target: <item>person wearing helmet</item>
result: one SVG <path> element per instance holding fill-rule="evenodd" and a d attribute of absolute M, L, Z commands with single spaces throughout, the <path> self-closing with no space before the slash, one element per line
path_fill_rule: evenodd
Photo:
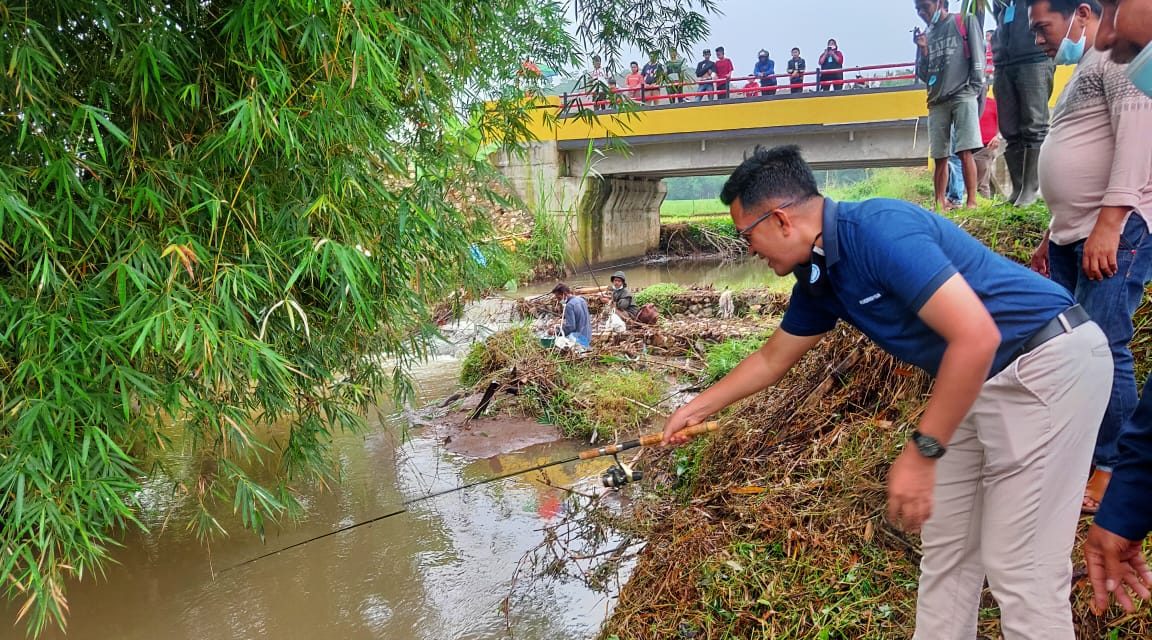
<path fill-rule="evenodd" d="M 777 80 L 775 76 L 774 61 L 771 59 L 767 50 L 761 49 L 758 54 L 758 60 L 754 67 L 754 75 L 757 79 L 761 88 L 760 95 L 775 95 L 776 92 Z M 766 87 L 773 87 L 770 89 L 763 89 Z"/>
<path fill-rule="evenodd" d="M 638 310 L 634 302 L 632 294 L 627 287 L 625 273 L 622 271 L 618 271 L 611 275 L 611 286 L 609 291 L 615 310 L 627 319 L 634 319 Z"/>

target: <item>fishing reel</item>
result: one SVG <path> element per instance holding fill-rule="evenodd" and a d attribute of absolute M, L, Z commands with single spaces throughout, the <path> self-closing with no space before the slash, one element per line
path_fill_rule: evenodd
<path fill-rule="evenodd" d="M 630 467 L 630 466 L 621 462 L 617 456 L 613 455 L 615 464 L 607 469 L 601 476 L 602 485 L 606 488 L 615 489 L 619 489 L 628 484 L 641 481 L 643 478 L 643 473 Z"/>

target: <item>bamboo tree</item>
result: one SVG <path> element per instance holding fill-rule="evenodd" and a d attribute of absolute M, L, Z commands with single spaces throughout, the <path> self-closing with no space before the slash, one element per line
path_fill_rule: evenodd
<path fill-rule="evenodd" d="M 462 290 L 490 285 L 493 275 L 470 256 L 475 242 L 489 233 L 483 140 L 515 145 L 526 139 L 533 79 L 520 66 L 528 57 L 555 68 L 572 68 L 576 46 L 564 29 L 565 6 L 546 0 L 166 0 L 38 0 L 0 4 L 0 312 L 0 575 L 32 634 L 65 621 L 67 580 L 98 572 L 123 528 L 140 524 L 143 479 L 166 481 L 196 513 L 193 525 L 202 538 L 224 532 L 213 513 L 228 507 L 253 531 L 297 508 L 292 486 L 333 477 L 328 448 L 335 433 L 364 429 L 364 417 L 382 392 L 405 393 L 404 366 L 426 354 L 433 304 Z M 676 21 L 662 22 L 633 33 L 603 32 L 604 16 L 583 13 L 580 33 L 611 46 L 661 37 Z M 190 469 L 162 468 L 163 453 L 172 449 L 213 462 Z M 246 470 L 262 464 L 280 469 L 272 481 L 257 481 Z M 655 10 L 685 3 L 680 0 L 644 0 L 630 4 Z"/>

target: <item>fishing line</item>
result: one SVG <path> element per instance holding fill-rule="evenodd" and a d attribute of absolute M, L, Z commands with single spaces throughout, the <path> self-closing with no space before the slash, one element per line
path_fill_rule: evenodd
<path fill-rule="evenodd" d="M 366 520 L 336 529 L 261 555 L 224 569 L 219 573 L 224 573 L 313 542 L 389 518 L 406 513 L 411 505 L 442 496 L 513 477 L 580 460 L 587 460 L 616 454 L 623 451 L 639 447 L 649 447 L 661 444 L 663 434 L 655 433 L 617 444 L 586 450 L 570 457 L 514 471 L 434 492 L 402 502 L 402 507 Z M 719 423 L 713 421 L 686 428 L 680 432 L 689 437 L 693 437 L 715 431 L 719 429 Z"/>

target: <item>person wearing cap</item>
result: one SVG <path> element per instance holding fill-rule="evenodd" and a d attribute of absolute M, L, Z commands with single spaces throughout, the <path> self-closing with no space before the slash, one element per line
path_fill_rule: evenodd
<path fill-rule="evenodd" d="M 611 275 L 611 288 L 607 293 L 610 297 L 615 310 L 626 319 L 635 319 L 638 309 L 634 302 L 633 296 L 627 287 L 625 273 L 622 271 L 617 271 Z"/>
<path fill-rule="evenodd" d="M 700 101 L 712 99 L 716 97 L 707 93 L 713 90 L 716 71 L 716 64 L 711 59 L 712 54 L 710 49 L 704 49 L 702 53 L 703 59 L 696 65 L 696 77 L 698 82 L 697 91 L 702 94 L 698 99 Z"/>
<path fill-rule="evenodd" d="M 1152 376 L 1146 379 L 1136 410 L 1121 429 L 1117 445 L 1117 460 L 1109 483 L 1084 544 L 1084 555 L 1094 595 L 1093 610 L 1102 614 L 1113 596 L 1127 613 L 1137 609 L 1132 595 L 1147 600 L 1151 597 L 1152 575 L 1142 550 L 1142 544 L 1152 530 Z M 1152 98 L 1152 0 L 1100 0 L 1102 14 L 1095 40 L 1095 49 L 1108 52 L 1112 62 L 1125 66 L 1130 83 Z"/>
<path fill-rule="evenodd" d="M 719 98 L 728 98 L 729 82 L 734 70 L 734 64 L 725 54 L 725 49 L 722 47 L 716 47 L 717 60 L 715 64 L 716 69 L 715 72 L 717 78 L 716 89 L 719 93 Z"/>
<path fill-rule="evenodd" d="M 761 49 L 758 53 L 758 59 L 754 66 L 753 75 L 758 81 L 759 85 L 762 89 L 759 95 L 775 95 L 776 91 L 777 81 L 775 74 L 774 61 L 771 59 L 767 50 Z M 773 87 L 770 89 L 764 89 L 767 87 Z"/>
<path fill-rule="evenodd" d="M 793 273 L 797 280 L 780 326 L 759 350 L 668 419 L 663 440 L 671 445 L 687 441 L 680 430 L 699 423 L 741 399 L 773 386 L 842 319 L 895 357 L 924 370 L 935 378 L 932 392 L 906 445 L 891 466 L 887 481 L 889 519 L 909 532 L 920 532 L 923 541 L 914 640 L 957 640 L 976 637 L 985 578 L 1000 608 L 1004 640 L 1074 640 L 1070 598 L 1072 572 L 1071 555 L 1097 424 L 1105 409 L 1113 372 L 1107 337 L 1063 287 L 990 250 L 949 220 L 906 202 L 883 199 L 838 203 L 819 194 L 813 173 L 795 145 L 767 150 L 759 146 L 734 172 L 720 192 L 739 233 L 779 277 Z"/>
<path fill-rule="evenodd" d="M 577 343 L 586 348 L 590 346 L 591 332 L 590 314 L 586 300 L 581 296 L 574 295 L 570 287 L 564 283 L 559 283 L 550 291 L 563 305 L 562 319 L 559 334 Z"/>

